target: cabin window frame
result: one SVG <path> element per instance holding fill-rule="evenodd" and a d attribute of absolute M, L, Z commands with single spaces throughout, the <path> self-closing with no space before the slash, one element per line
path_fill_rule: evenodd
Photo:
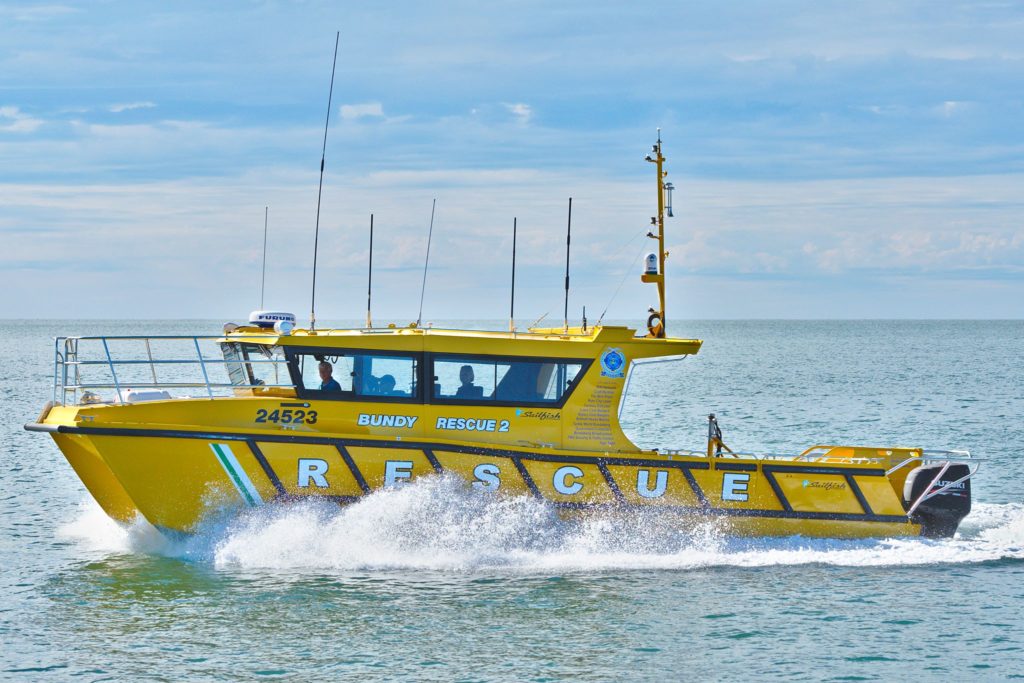
<path fill-rule="evenodd" d="M 422 404 L 426 395 L 423 389 L 426 361 L 423 353 L 418 351 L 374 350 L 376 349 L 308 346 L 284 346 L 288 369 L 298 397 L 305 400 L 322 400 L 376 403 Z M 298 356 L 351 356 L 360 355 L 378 357 L 408 358 L 416 362 L 416 391 L 410 396 L 389 396 L 357 393 L 356 391 L 324 391 L 317 389 L 307 389 L 302 380 Z"/>
<path fill-rule="evenodd" d="M 256 342 L 243 340 L 232 340 L 219 342 L 228 378 L 233 387 L 244 388 L 267 386 L 266 382 L 256 376 L 250 352 L 261 347 L 266 349 L 270 352 L 271 358 L 261 357 L 255 359 L 257 363 L 264 363 L 279 367 L 282 360 L 287 366 L 287 359 L 284 347 L 278 344 Z M 245 375 L 247 382 L 237 383 L 231 373 L 230 365 L 238 366 Z M 275 388 L 286 388 L 288 385 L 282 384 L 280 374 L 275 384 L 269 385 Z M 229 359 L 227 355 L 229 348 L 237 354 L 239 358 Z M 277 351 L 281 352 L 282 359 L 274 361 L 273 357 Z M 289 380 L 291 374 L 289 368 Z"/>
<path fill-rule="evenodd" d="M 426 352 L 423 369 L 424 379 L 421 388 L 426 401 L 433 405 L 451 405 L 485 407 L 517 407 L 561 409 L 578 388 L 594 363 L 594 358 L 572 358 L 566 357 L 482 354 L 467 353 Z M 558 401 L 521 401 L 478 399 L 474 398 L 468 399 L 440 396 L 434 396 L 433 390 L 436 374 L 434 370 L 435 360 L 491 363 L 514 362 L 551 363 L 578 364 L 582 366 L 576 377 L 567 387 Z"/>

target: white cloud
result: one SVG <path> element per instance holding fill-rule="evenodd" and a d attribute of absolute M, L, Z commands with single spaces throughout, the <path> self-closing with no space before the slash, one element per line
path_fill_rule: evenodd
<path fill-rule="evenodd" d="M 368 103 L 345 104 L 341 105 L 340 110 L 341 117 L 346 120 L 353 120 L 365 117 L 383 117 L 384 113 L 380 102 L 366 102 Z"/>
<path fill-rule="evenodd" d="M 970 102 L 952 101 L 945 101 L 937 108 L 940 114 L 947 118 L 962 112 L 970 106 Z"/>
<path fill-rule="evenodd" d="M 533 114 L 533 111 L 530 105 L 523 103 L 505 103 L 504 105 L 508 111 L 516 117 L 520 123 L 525 124 L 529 122 Z"/>
<path fill-rule="evenodd" d="M 43 120 L 31 116 L 20 111 L 19 107 L 11 106 L 4 106 L 0 108 L 0 121 L 6 120 L 8 123 L 0 123 L 0 132 L 5 132 L 28 133 L 33 132 L 43 124 Z"/>
<path fill-rule="evenodd" d="M 0 16 L 7 16 L 15 21 L 26 22 L 39 22 L 46 21 L 82 11 L 75 8 L 63 5 L 41 5 L 39 6 L 5 7 L 0 7 Z"/>
<path fill-rule="evenodd" d="M 889 104 L 883 105 L 870 105 L 861 107 L 861 109 L 880 116 L 893 115 L 904 115 L 908 114 L 908 107 L 903 105 Z"/>
<path fill-rule="evenodd" d="M 608 316 L 629 315 L 649 303 L 650 288 L 638 281 L 636 256 L 652 247 L 642 236 L 652 203 L 649 183 L 636 178 L 614 179 L 585 174 L 510 168 L 461 170 L 385 171 L 332 177 L 325 187 L 320 237 L 324 292 L 321 318 L 358 316 L 359 302 L 342 294 L 365 286 L 368 213 L 375 212 L 375 309 L 383 320 L 415 316 L 422 268 L 432 197 L 438 197 L 427 305 L 428 316 L 488 316 L 498 301 L 506 302 L 512 216 L 518 216 L 518 263 L 523 268 L 521 316 L 531 320 L 547 310 L 561 310 L 566 196 L 573 196 L 573 288 L 570 302 L 602 310 L 624 276 L 626 281 Z M 301 310 L 307 301 L 317 172 L 260 168 L 237 177 L 98 184 L 0 183 L 0 203 L 6 207 L 0 228 L 12 246 L 0 256 L 0 270 L 18 272 L 18 303 L 2 315 L 109 315 L 112 310 L 160 316 L 215 316 L 248 310 L 260 270 L 264 205 L 271 206 L 267 289 L 285 309 Z M 676 218 L 669 222 L 671 289 L 679 302 L 674 315 L 701 315 L 692 290 L 703 277 L 735 295 L 714 310 L 717 316 L 753 315 L 750 305 L 776 276 L 807 289 L 805 315 L 835 315 L 831 298 L 836 285 L 819 285 L 823 274 L 835 283 L 878 282 L 876 272 L 933 284 L 952 271 L 982 278 L 1024 268 L 1024 237 L 1018 229 L 1020 176 L 800 182 L 677 180 Z M 111 288 L 88 302 L 67 304 L 56 293 L 84 271 L 111 284 L 146 274 L 146 288 Z M 903 315 L 869 288 L 856 301 L 862 315 Z M 1003 297 L 984 310 L 1019 316 Z M 975 308 L 950 308 L 945 315 L 977 315 Z M 790 309 L 780 304 L 757 315 L 783 315 Z M 127 137 L 124 149 L 138 148 L 146 138 Z M 199 128 L 197 145 L 209 144 L 208 131 Z M 156 309 L 151 302 L 156 292 L 166 297 Z M 202 296 L 213 287 L 221 293 L 213 300 Z M 102 137 L 104 148 L 119 141 L 114 137 Z"/>
<path fill-rule="evenodd" d="M 770 59 L 770 54 L 752 53 L 750 54 L 726 54 L 726 58 L 733 62 L 739 63 L 760 62 Z"/>
<path fill-rule="evenodd" d="M 113 113 L 119 113 L 132 110 L 147 108 L 152 108 L 156 107 L 156 104 L 150 101 L 140 101 L 138 102 L 124 103 L 114 104 L 109 107 L 109 111 Z"/>

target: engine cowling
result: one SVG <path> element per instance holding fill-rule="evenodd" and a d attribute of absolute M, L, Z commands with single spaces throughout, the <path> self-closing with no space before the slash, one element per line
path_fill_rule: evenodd
<path fill-rule="evenodd" d="M 936 491 L 953 482 L 957 482 L 942 492 L 929 498 L 918 505 L 910 517 L 911 521 L 922 525 L 922 536 L 933 538 L 947 538 L 953 536 L 962 520 L 971 511 L 971 484 L 970 479 L 959 480 L 971 474 L 968 464 L 951 464 L 938 481 L 934 481 L 942 470 L 943 464 L 920 466 L 909 474 L 904 486 L 903 496 L 905 505 L 910 508 L 924 493 Z"/>

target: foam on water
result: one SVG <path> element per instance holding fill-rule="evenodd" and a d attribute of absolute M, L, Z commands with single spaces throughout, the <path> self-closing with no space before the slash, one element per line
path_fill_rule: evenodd
<path fill-rule="evenodd" d="M 146 554 L 176 556 L 180 556 L 183 543 L 176 543 L 162 534 L 154 527 L 140 517 L 130 524 L 122 524 L 107 516 L 96 502 L 90 497 L 82 500 L 78 505 L 72 520 L 59 527 L 57 534 L 59 538 L 78 543 L 85 551 L 104 555 L 127 554 Z"/>
<path fill-rule="evenodd" d="M 456 572 L 493 570 L 574 572 L 625 569 L 692 569 L 716 566 L 759 567 L 815 564 L 869 567 L 1024 560 L 1024 505 L 977 504 L 955 539 L 929 540 L 914 538 L 857 540 L 813 539 L 800 537 L 747 539 L 728 536 L 719 523 L 649 512 L 626 514 L 591 514 L 566 520 L 550 505 L 523 496 L 505 497 L 477 493 L 456 477 L 427 477 L 397 489 L 378 492 L 345 508 L 326 502 L 275 504 L 207 524 L 199 533 L 185 540 L 169 540 L 142 520 L 125 527 L 108 519 L 94 503 L 84 504 L 75 520 L 61 528 L 61 535 L 81 543 L 91 551 L 114 554 L 139 553 L 177 557 L 228 569 L 283 571 L 296 574 L 394 569 L 421 569 Z"/>

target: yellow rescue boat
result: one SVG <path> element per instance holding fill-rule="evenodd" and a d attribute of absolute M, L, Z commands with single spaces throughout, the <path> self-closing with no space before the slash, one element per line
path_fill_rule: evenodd
<path fill-rule="evenodd" d="M 659 252 L 650 256 L 642 280 L 658 285 L 659 309 L 651 309 L 646 330 L 607 326 L 500 331 L 446 330 L 415 326 L 332 330 L 296 329 L 291 314 L 256 311 L 247 325 L 226 325 L 222 335 L 211 337 L 64 337 L 56 339 L 53 400 L 26 429 L 50 433 L 93 497 L 112 518 L 129 523 L 140 515 L 164 532 L 194 532 L 207 516 L 235 508 L 314 497 L 350 503 L 377 490 L 444 473 L 457 474 L 482 495 L 527 495 L 572 510 L 651 509 L 695 519 L 717 518 L 730 533 L 749 535 L 799 535 L 829 537 L 952 536 L 971 505 L 970 481 L 978 464 L 966 451 L 929 451 L 919 448 L 816 445 L 792 456 L 737 453 L 724 445 L 715 417 L 709 415 L 707 447 L 699 451 L 637 448 L 623 433 L 617 417 L 633 368 L 646 360 L 683 358 L 699 351 L 701 340 L 666 338 L 664 226 L 668 195 L 660 138 L 648 158 L 657 168 L 658 215 L 654 219 Z"/>

